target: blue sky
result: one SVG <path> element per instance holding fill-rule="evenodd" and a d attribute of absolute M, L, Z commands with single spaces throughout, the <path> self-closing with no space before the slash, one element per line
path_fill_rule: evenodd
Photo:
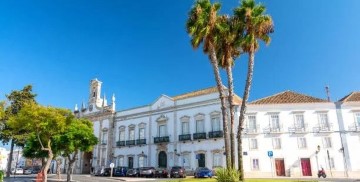
<path fill-rule="evenodd" d="M 207 57 L 200 50 L 193 50 L 190 45 L 190 39 L 185 30 L 186 15 L 194 1 L 190 0 L 172 1 L 155 0 L 151 1 L 111 0 L 107 1 L 89 0 L 15 1 L 5 0 L 0 2 L 0 100 L 5 100 L 5 94 L 15 89 L 20 89 L 27 84 L 32 84 L 38 100 L 41 104 L 73 109 L 74 105 L 87 100 L 90 80 L 96 77 L 103 82 L 103 90 L 110 100 L 111 93 L 115 93 L 117 101 L 117 110 L 125 109 L 151 103 L 161 94 L 172 96 L 216 85 Z M 275 23 L 275 29 L 270 46 L 262 46 L 255 58 L 255 72 L 250 100 L 256 99 L 286 90 L 291 90 L 318 97 L 325 98 L 324 86 L 329 84 L 332 100 L 339 99 L 351 91 L 360 90 L 360 43 L 359 39 L 360 25 L 360 1 L 356 0 L 339 1 L 331 0 L 294 0 L 290 1 L 276 0 L 263 0 Z M 235 88 L 236 93 L 241 96 L 246 73 L 247 56 L 243 56 L 237 60 L 234 70 Z M 239 5 L 238 1 L 223 1 L 222 13 L 231 13 L 233 8 Z"/>

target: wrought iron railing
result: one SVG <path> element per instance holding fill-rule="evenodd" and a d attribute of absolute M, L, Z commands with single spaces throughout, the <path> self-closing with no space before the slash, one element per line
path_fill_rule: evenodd
<path fill-rule="evenodd" d="M 186 141 L 191 140 L 191 134 L 182 134 L 184 135 L 179 135 L 179 141 Z"/>
<path fill-rule="evenodd" d="M 121 146 L 125 146 L 125 141 L 117 141 L 116 144 L 116 146 L 121 147 Z"/>
<path fill-rule="evenodd" d="M 154 137 L 154 143 L 162 143 L 169 142 L 169 136 L 164 136 L 160 137 Z"/>
<path fill-rule="evenodd" d="M 195 133 L 193 134 L 193 138 L 194 140 L 199 139 L 206 139 L 206 133 L 204 132 L 200 133 Z"/>
<path fill-rule="evenodd" d="M 137 146 L 138 145 L 146 144 L 146 139 L 137 139 L 136 142 Z"/>
<path fill-rule="evenodd" d="M 126 146 L 130 146 L 135 145 L 135 140 L 127 140 L 126 142 Z"/>
<path fill-rule="evenodd" d="M 208 138 L 222 138 L 223 136 L 223 131 L 213 131 L 209 132 L 208 136 L 210 137 Z"/>

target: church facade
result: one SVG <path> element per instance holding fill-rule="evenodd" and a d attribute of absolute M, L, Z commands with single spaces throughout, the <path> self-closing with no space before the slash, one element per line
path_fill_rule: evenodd
<path fill-rule="evenodd" d="M 74 113 L 79 117 L 84 117 L 93 121 L 95 134 L 98 138 L 99 142 L 91 153 L 80 153 L 75 169 L 75 173 L 87 173 L 103 167 L 109 167 L 110 163 L 131 168 L 144 167 L 149 166 L 167 168 L 175 165 L 184 167 L 188 171 L 192 171 L 199 167 L 217 168 L 225 166 L 225 155 L 219 95 L 216 86 L 171 97 L 163 94 L 153 102 L 147 105 L 120 111 L 116 111 L 114 94 L 109 105 L 105 96 L 101 97 L 101 82 L 96 79 L 90 81 L 89 100 L 87 104 L 82 104 L 79 110 L 76 105 Z M 249 103 L 243 133 L 243 159 L 246 177 L 267 176 L 290 176 L 295 177 L 316 176 L 318 169 L 324 168 L 330 177 L 360 177 L 360 159 L 357 155 L 360 151 L 360 93 L 353 93 L 334 103 L 329 101 L 289 91 L 285 91 L 274 95 L 257 100 Z M 236 107 L 235 118 L 238 118 L 241 100 L 237 95 L 234 100 Z M 235 126 L 239 125 L 236 119 Z"/>

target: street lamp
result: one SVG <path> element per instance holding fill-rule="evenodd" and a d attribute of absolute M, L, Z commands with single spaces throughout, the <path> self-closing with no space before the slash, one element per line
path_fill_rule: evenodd
<path fill-rule="evenodd" d="M 318 144 L 317 149 L 315 152 L 316 156 L 317 169 L 319 172 L 319 167 L 318 158 L 318 154 L 320 151 L 320 147 Z"/>

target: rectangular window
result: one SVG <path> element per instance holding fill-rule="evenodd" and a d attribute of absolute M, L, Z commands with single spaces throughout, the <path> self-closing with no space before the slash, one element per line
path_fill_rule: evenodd
<path fill-rule="evenodd" d="M 124 157 L 119 157 L 118 160 L 118 166 L 124 166 Z"/>
<path fill-rule="evenodd" d="M 307 148 L 307 145 L 306 138 L 301 137 L 303 138 L 298 138 L 298 147 L 299 149 L 303 149 Z"/>
<path fill-rule="evenodd" d="M 212 131 L 221 131 L 220 124 L 220 118 L 219 117 L 215 117 L 211 119 L 212 123 Z"/>
<path fill-rule="evenodd" d="M 97 149 L 98 151 L 97 146 L 95 146 L 93 152 L 93 156 L 94 158 L 97 157 Z"/>
<path fill-rule="evenodd" d="M 135 129 L 134 128 L 130 128 L 129 131 L 129 140 L 135 140 Z"/>
<path fill-rule="evenodd" d="M 281 142 L 280 138 L 273 138 L 272 142 L 273 144 L 273 148 L 276 149 L 281 149 Z"/>
<path fill-rule="evenodd" d="M 145 128 L 139 128 L 139 139 L 145 139 Z"/>
<path fill-rule="evenodd" d="M 182 122 L 182 134 L 189 134 L 190 133 L 189 130 L 189 122 Z"/>
<path fill-rule="evenodd" d="M 274 114 L 270 115 L 271 119 L 271 123 L 270 123 L 271 125 L 271 129 L 272 127 L 273 131 L 280 131 L 280 130 L 279 115 L 277 114 Z"/>
<path fill-rule="evenodd" d="M 250 115 L 246 118 L 248 118 L 248 129 L 253 132 L 257 130 L 256 117 L 255 115 Z"/>
<path fill-rule="evenodd" d="M 222 165 L 222 154 L 220 153 L 214 153 L 213 156 L 213 168 L 217 167 L 221 167 Z"/>
<path fill-rule="evenodd" d="M 259 159 L 252 159 L 252 170 L 259 170 Z"/>
<path fill-rule="evenodd" d="M 328 117 L 327 113 L 319 113 L 319 122 L 320 128 L 324 130 L 325 128 L 325 130 L 329 129 L 329 126 Z"/>
<path fill-rule="evenodd" d="M 196 133 L 203 133 L 205 131 L 204 128 L 204 120 L 197 120 L 196 123 Z"/>
<path fill-rule="evenodd" d="M 358 127 L 359 125 L 360 127 L 360 113 L 358 112 L 359 113 L 355 113 L 355 121 Z"/>
<path fill-rule="evenodd" d="M 182 160 L 184 168 L 188 169 L 192 168 L 190 166 L 190 154 L 188 153 L 184 154 L 183 155 L 183 162 Z"/>
<path fill-rule="evenodd" d="M 300 129 L 305 127 L 304 121 L 304 117 L 303 114 L 296 114 L 295 117 L 295 128 L 296 128 Z"/>
<path fill-rule="evenodd" d="M 119 141 L 125 141 L 125 130 L 121 130 L 123 131 L 120 131 L 119 138 L 120 136 Z"/>
<path fill-rule="evenodd" d="M 324 148 L 331 148 L 332 146 L 332 144 L 331 137 L 325 137 L 324 136 L 323 141 Z"/>
<path fill-rule="evenodd" d="M 159 125 L 159 137 L 167 136 L 166 135 L 166 125 Z"/>
<path fill-rule="evenodd" d="M 250 139 L 250 149 L 258 149 L 257 139 Z"/>
<path fill-rule="evenodd" d="M 103 131 L 102 140 L 102 144 L 107 144 L 107 142 L 108 136 L 107 131 Z"/>
<path fill-rule="evenodd" d="M 147 166 L 146 163 L 146 158 L 143 156 L 139 156 L 138 161 L 139 162 L 138 167 L 143 167 Z"/>

